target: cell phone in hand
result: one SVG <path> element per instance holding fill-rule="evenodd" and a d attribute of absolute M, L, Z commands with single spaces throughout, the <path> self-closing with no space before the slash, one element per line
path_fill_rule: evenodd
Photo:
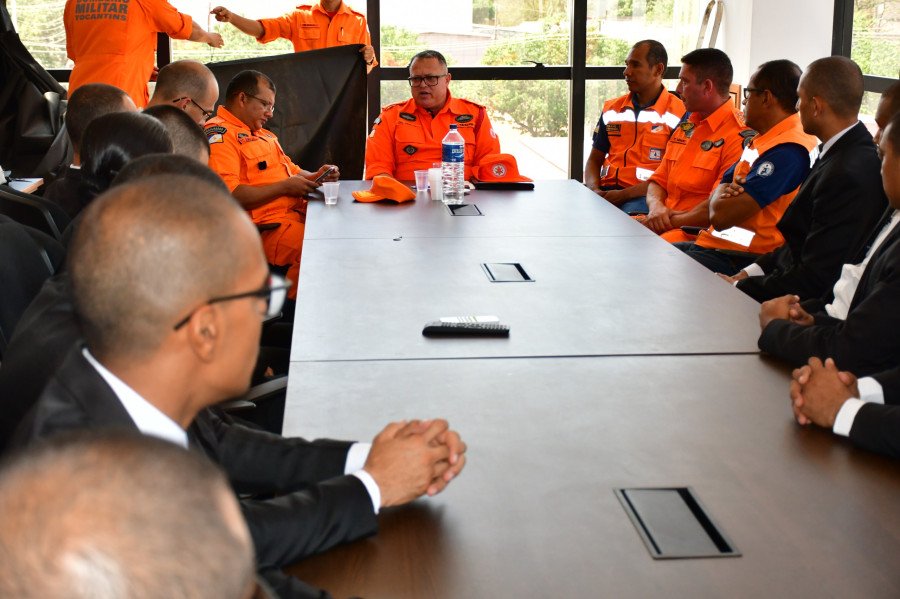
<path fill-rule="evenodd" d="M 329 175 L 336 170 L 335 167 L 329 167 L 329 168 L 317 177 L 316 177 L 314 181 L 315 183 L 319 183 L 323 180 Z"/>

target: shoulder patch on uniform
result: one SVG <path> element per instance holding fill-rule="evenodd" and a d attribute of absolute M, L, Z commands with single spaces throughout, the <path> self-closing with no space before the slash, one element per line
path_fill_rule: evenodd
<path fill-rule="evenodd" d="M 208 137 L 215 134 L 223 134 L 227 132 L 227 129 L 222 126 L 216 125 L 214 126 L 208 127 L 203 131 Z"/>
<path fill-rule="evenodd" d="M 381 117 L 379 115 L 373 122 L 373 126 L 376 125 L 380 124 L 382 121 Z"/>
<path fill-rule="evenodd" d="M 458 123 L 467 123 L 473 120 L 474 116 L 470 114 L 464 114 L 456 117 L 455 120 Z"/>
<path fill-rule="evenodd" d="M 409 121 L 416 121 L 417 117 L 413 114 L 405 112 L 400 112 L 399 115 L 400 118 Z"/>
<path fill-rule="evenodd" d="M 219 133 L 208 135 L 207 139 L 209 144 L 223 143 L 224 139 L 223 140 L 223 135 Z"/>
<path fill-rule="evenodd" d="M 411 145 L 408 145 L 402 150 L 410 156 L 417 152 L 417 148 Z"/>
<path fill-rule="evenodd" d="M 761 177 L 767 177 L 773 174 L 775 170 L 774 164 L 769 161 L 765 161 L 756 168 L 756 174 Z"/>

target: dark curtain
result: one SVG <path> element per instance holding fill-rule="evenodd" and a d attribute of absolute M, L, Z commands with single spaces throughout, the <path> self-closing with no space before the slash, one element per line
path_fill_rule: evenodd
<path fill-rule="evenodd" d="M 251 69 L 265 73 L 274 81 L 277 89 L 275 113 L 265 126 L 277 135 L 283 148 L 295 163 L 307 170 L 315 170 L 324 163 L 338 164 L 343 179 L 362 179 L 366 136 L 366 70 L 359 53 L 360 45 L 353 45 L 268 57 L 206 64 L 217 77 L 220 89 L 219 103 L 223 102 L 227 86 L 232 77 L 242 70 Z"/>
<path fill-rule="evenodd" d="M 12 170 L 14 176 L 32 176 L 62 126 L 60 99 L 65 98 L 65 90 L 34 59 L 23 45 L 14 29 L 5 2 L 0 2 L 0 164 L 4 169 Z"/>

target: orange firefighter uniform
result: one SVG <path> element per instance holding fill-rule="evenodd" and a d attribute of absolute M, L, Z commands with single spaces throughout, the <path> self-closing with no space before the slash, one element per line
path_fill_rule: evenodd
<path fill-rule="evenodd" d="M 799 188 L 799 184 L 790 191 L 782 195 L 737 226 L 753 232 L 754 236 L 748 247 L 740 245 L 713 235 L 714 227 L 701 232 L 695 243 L 704 248 L 729 250 L 762 254 L 775 250 L 784 243 L 784 239 L 776 225 L 796 194 Z M 748 143 L 734 171 L 734 179 L 746 178 L 751 169 L 761 173 L 767 166 L 764 160 L 757 160 L 769 150 L 783 144 L 796 144 L 811 152 L 817 143 L 816 138 L 804 132 L 798 114 L 793 114 L 780 122 L 767 132 L 748 139 Z"/>
<path fill-rule="evenodd" d="M 386 174 L 400 180 L 415 180 L 414 171 L 431 168 L 433 163 L 442 162 L 442 140 L 449 130 L 450 124 L 456 124 L 465 142 L 465 179 L 471 178 L 473 167 L 478 165 L 487 155 L 500 153 L 500 144 L 488 117 L 484 106 L 465 100 L 450 97 L 448 92 L 448 98 L 443 108 L 432 117 L 430 113 L 417 105 L 413 99 L 387 106 L 375 121 L 366 145 L 366 180 L 380 174 Z"/>
<path fill-rule="evenodd" d="M 252 131 L 246 125 L 223 106 L 219 106 L 216 116 L 206 123 L 205 130 L 210 146 L 209 167 L 220 176 L 231 191 L 240 185 L 258 186 L 276 183 L 299 173 L 301 169 L 285 154 L 273 132 L 263 129 Z M 295 299 L 306 217 L 307 201 L 300 197 L 282 196 L 273 199 L 263 205 L 247 211 L 255 224 L 277 223 L 278 227 L 261 231 L 264 250 L 269 263 L 278 266 L 288 266 L 287 277 L 294 282 L 288 296 Z"/>
<path fill-rule="evenodd" d="M 744 139 L 755 133 L 744 125 L 739 113 L 729 100 L 702 120 L 697 113 L 688 113 L 668 141 L 662 163 L 649 180 L 666 189 L 665 206 L 674 211 L 687 211 L 708 199 L 714 189 L 720 182 L 726 170 L 740 158 Z M 663 238 L 671 242 L 688 241 L 694 240 L 677 229 L 662 233 Z"/>
<path fill-rule="evenodd" d="M 344 1 L 332 18 L 322 7 L 320 2 L 313 5 L 301 5 L 295 10 L 280 17 L 259 20 L 264 32 L 257 38 L 260 43 L 266 43 L 281 38 L 289 39 L 293 44 L 295 52 L 300 52 L 337 46 L 356 44 L 371 45 L 371 40 L 365 16 L 349 7 Z M 378 64 L 376 59 L 369 67 L 370 69 Z"/>
<path fill-rule="evenodd" d="M 67 56 L 75 62 L 69 81 L 69 94 L 82 85 L 89 83 L 107 83 L 126 91 L 139 108 L 145 107 L 149 99 L 147 85 L 154 66 L 158 32 L 162 32 L 176 39 L 188 39 L 193 31 L 192 17 L 180 13 L 166 0 L 131 0 L 127 2 L 103 2 L 90 0 L 67 0 L 64 11 Z"/>
<path fill-rule="evenodd" d="M 593 147 L 606 154 L 601 173 L 604 173 L 598 185 L 605 188 L 626 188 L 648 179 L 650 174 L 660 165 L 669 138 L 685 112 L 683 102 L 664 88 L 651 106 L 637 107 L 632 93 L 606 102 L 594 133 Z"/>

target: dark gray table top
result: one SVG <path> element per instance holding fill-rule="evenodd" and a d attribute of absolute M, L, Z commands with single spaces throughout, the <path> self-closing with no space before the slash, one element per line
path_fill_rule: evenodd
<path fill-rule="evenodd" d="M 342 597 L 390 598 L 599 597 L 900 597 L 900 510 L 900 465 L 864 452 L 820 429 L 801 428 L 793 422 L 787 398 L 788 372 L 757 356 L 700 356 L 390 361 L 292 364 L 285 434 L 370 440 L 389 420 L 445 416 L 469 444 L 467 469 L 443 494 L 382 514 L 380 534 L 312 558 L 292 569 L 295 574 Z M 743 555 L 736 558 L 653 561 L 612 492 L 619 486 L 690 486 Z"/>
<path fill-rule="evenodd" d="M 638 237 L 433 238 L 305 240 L 291 360 L 328 360 L 486 357 L 756 352 L 758 305 L 656 236 Z M 430 339 L 420 335 L 426 322 L 453 315 L 495 315 L 512 328 L 509 339 Z M 532 283 L 490 283 L 479 263 L 519 261 L 536 280 Z"/>
<path fill-rule="evenodd" d="M 415 201 L 399 204 L 387 202 L 361 203 L 353 201 L 351 192 L 358 189 L 369 189 L 371 182 L 341 181 L 338 205 L 326 206 L 320 201 L 311 202 L 308 211 L 305 239 L 424 237 L 504 237 L 527 236 L 653 236 L 652 232 L 631 220 L 628 216 L 574 180 L 536 181 L 534 191 L 496 191 L 476 190 L 466 197 L 466 202 L 477 204 L 484 216 L 452 216 L 441 202 L 432 201 L 428 193 L 419 193 Z"/>

